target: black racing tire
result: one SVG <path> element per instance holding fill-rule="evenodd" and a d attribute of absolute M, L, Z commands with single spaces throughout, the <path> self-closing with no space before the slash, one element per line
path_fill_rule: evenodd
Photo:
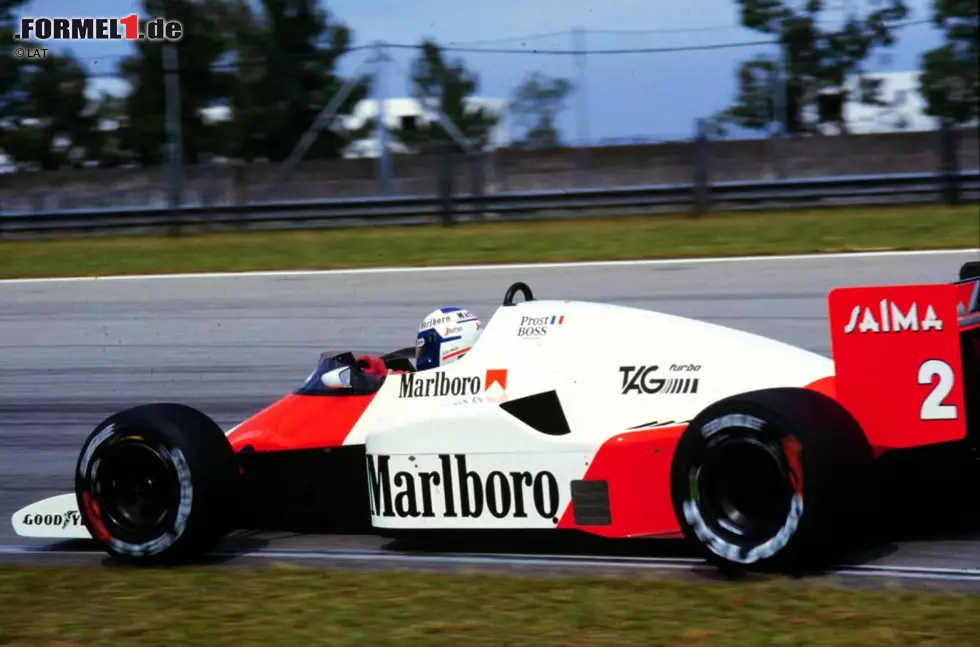
<path fill-rule="evenodd" d="M 876 500 L 872 449 L 857 422 L 839 403 L 824 395 L 807 389 L 779 388 L 744 393 L 720 400 L 706 408 L 688 425 L 676 448 L 671 467 L 671 493 L 674 510 L 685 537 L 708 562 L 733 575 L 757 570 L 796 573 L 826 567 L 843 552 L 868 540 L 875 525 Z"/>
<path fill-rule="evenodd" d="M 138 406 L 112 415 L 95 428 L 83 445 L 75 469 L 75 493 L 82 520 L 91 535 L 112 556 L 123 562 L 142 564 L 161 564 L 192 560 L 200 557 L 230 529 L 232 508 L 239 477 L 238 465 L 233 450 L 221 429 L 205 414 L 185 405 L 163 403 Z"/>

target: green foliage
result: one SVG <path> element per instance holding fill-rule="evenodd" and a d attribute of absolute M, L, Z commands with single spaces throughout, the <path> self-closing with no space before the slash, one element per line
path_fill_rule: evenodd
<path fill-rule="evenodd" d="M 447 144 L 459 152 L 462 148 L 438 121 L 437 110 L 441 111 L 459 130 L 462 135 L 477 149 L 483 149 L 489 140 L 491 130 L 499 122 L 500 117 L 484 107 L 469 105 L 466 100 L 478 90 L 479 80 L 475 74 L 467 70 L 461 61 L 447 62 L 443 57 L 441 48 L 431 40 L 424 40 L 421 45 L 420 52 L 412 67 L 412 84 L 414 97 L 420 104 L 423 117 L 412 127 L 393 130 L 393 136 L 412 152 L 430 151 L 434 147 Z"/>
<path fill-rule="evenodd" d="M 263 15 L 256 15 L 243 0 L 233 0 L 236 4 L 231 22 L 236 56 L 233 90 L 229 94 L 229 104 L 236 117 L 224 139 L 224 154 L 249 160 L 263 158 L 278 161 L 286 159 L 302 136 L 345 82 L 334 71 L 341 58 L 350 51 L 352 35 L 348 28 L 317 7 L 315 0 L 262 0 Z M 328 129 L 321 132 L 305 158 L 338 158 L 350 142 L 365 133 Z M 369 80 L 363 77 L 337 111 L 337 115 L 348 115 L 370 89 Z"/>
<path fill-rule="evenodd" d="M 922 73 L 920 77 L 920 92 L 927 103 L 926 114 L 950 119 L 956 123 L 968 123 L 980 117 L 980 17 L 977 0 L 934 0 L 933 23 L 945 31 L 945 43 L 922 56 Z"/>
<path fill-rule="evenodd" d="M 258 7 L 248 0 L 143 0 L 140 13 L 182 21 L 183 38 L 172 45 L 176 49 L 179 78 L 181 141 L 185 163 L 197 163 L 212 155 L 236 158 L 284 160 L 345 80 L 334 71 L 341 58 L 350 51 L 351 31 L 318 6 L 316 0 L 262 0 Z M 129 163 L 151 166 L 165 161 L 167 147 L 164 44 L 139 41 L 120 63 L 118 72 L 131 88 L 124 97 L 86 98 L 87 71 L 70 54 L 51 54 L 42 59 L 0 58 L 0 149 L 20 167 L 50 169 L 89 162 L 107 166 Z M 351 140 L 366 134 L 364 130 L 327 129 L 306 154 L 307 158 L 339 157 Z M 12 46 L 17 19 L 13 13 L 25 0 L 0 0 L 0 43 L 6 51 Z M 369 79 L 361 79 L 336 114 L 347 115 L 369 90 Z M 230 108 L 231 119 L 215 120 L 207 115 L 220 108 Z"/>
<path fill-rule="evenodd" d="M 857 100 L 872 105 L 878 102 L 878 83 L 863 76 L 863 63 L 876 48 L 887 48 L 894 44 L 894 30 L 897 23 L 907 17 L 908 11 L 904 0 L 879 0 L 871 4 L 880 6 L 863 16 L 854 14 L 838 28 L 824 29 L 818 23 L 821 13 L 829 8 L 823 0 L 807 0 L 800 9 L 778 0 L 736 0 L 741 12 L 741 22 L 746 28 L 777 37 L 779 51 L 772 54 L 744 62 L 738 72 L 739 89 L 733 105 L 719 116 L 719 121 L 754 130 L 764 130 L 784 115 L 788 133 L 815 133 L 819 124 L 833 124 L 842 132 L 848 131 L 841 109 L 851 93 L 844 85 L 850 75 L 860 76 Z M 780 89 L 776 75 L 783 68 L 787 78 L 782 93 L 784 107 L 781 111 L 775 99 Z"/>
<path fill-rule="evenodd" d="M 14 128 L 5 134 L 3 146 L 8 155 L 19 163 L 30 162 L 35 166 L 48 170 L 81 165 L 89 156 L 87 149 L 99 136 L 95 116 L 85 95 L 86 74 L 79 62 L 70 56 L 59 56 L 26 61 L 20 66 L 18 84 L 24 95 L 18 114 L 13 120 Z"/>
<path fill-rule="evenodd" d="M 183 151 L 186 160 L 191 163 L 197 162 L 203 152 L 214 150 L 216 144 L 214 128 L 205 123 L 201 111 L 221 99 L 230 87 L 227 73 L 215 70 L 214 66 L 229 48 L 230 43 L 226 33 L 220 29 L 220 9 L 225 1 L 198 2 L 194 0 L 145 0 L 143 13 L 181 21 L 184 26 L 184 37 L 172 46 L 176 49 L 180 81 L 180 111 Z M 163 64 L 163 45 L 157 42 L 139 41 L 132 56 L 122 61 L 120 71 L 132 88 L 124 103 L 124 121 L 121 134 L 123 147 L 142 165 L 157 165 L 165 159 L 167 135 L 166 128 L 166 95 Z"/>
<path fill-rule="evenodd" d="M 17 168 L 53 169 L 79 165 L 91 156 L 91 151 L 102 149 L 98 127 L 99 106 L 90 104 L 85 94 L 87 73 L 73 56 L 22 58 L 13 56 L 14 34 L 17 30 L 15 10 L 27 3 L 22 0 L 1 0 L 0 5 L 0 47 L 4 51 L 0 61 L 0 148 Z M 39 47 L 38 43 L 18 41 L 16 46 L 31 49 Z"/>
<path fill-rule="evenodd" d="M 525 132 L 519 139 L 518 145 L 530 148 L 554 148 L 562 145 L 560 133 L 556 124 L 557 115 L 563 110 L 565 100 L 572 89 L 571 83 L 565 78 L 549 78 L 538 71 L 527 76 L 524 81 L 517 89 L 510 108 L 515 124 Z"/>

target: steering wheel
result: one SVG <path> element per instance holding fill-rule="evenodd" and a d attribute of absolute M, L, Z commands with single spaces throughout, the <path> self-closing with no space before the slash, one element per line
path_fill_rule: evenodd
<path fill-rule="evenodd" d="M 531 301 L 535 299 L 528 285 L 522 282 L 516 282 L 509 287 L 505 294 L 503 302 L 503 306 L 514 306 L 513 298 L 519 290 L 524 295 L 525 301 Z"/>

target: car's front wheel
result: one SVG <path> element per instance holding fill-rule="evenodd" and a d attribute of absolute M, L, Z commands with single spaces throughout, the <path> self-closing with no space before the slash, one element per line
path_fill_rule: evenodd
<path fill-rule="evenodd" d="M 229 529 L 229 514 L 238 478 L 237 465 L 233 451 L 221 429 L 206 415 L 190 407 L 176 404 L 151 404 L 128 409 L 111 416 L 96 427 L 84 443 L 77 462 L 75 477 L 75 493 L 83 522 L 91 534 L 109 554 L 127 561 L 156 563 L 198 557 Z"/>

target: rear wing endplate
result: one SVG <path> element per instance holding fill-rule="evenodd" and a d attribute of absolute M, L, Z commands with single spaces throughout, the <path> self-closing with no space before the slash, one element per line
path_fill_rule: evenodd
<path fill-rule="evenodd" d="M 872 445 L 881 448 L 904 448 L 960 440 L 966 437 L 966 421 L 959 319 L 959 300 L 964 293 L 956 283 L 919 285 L 837 288 L 828 295 L 832 350 L 835 366 L 837 399 L 855 416 Z"/>

